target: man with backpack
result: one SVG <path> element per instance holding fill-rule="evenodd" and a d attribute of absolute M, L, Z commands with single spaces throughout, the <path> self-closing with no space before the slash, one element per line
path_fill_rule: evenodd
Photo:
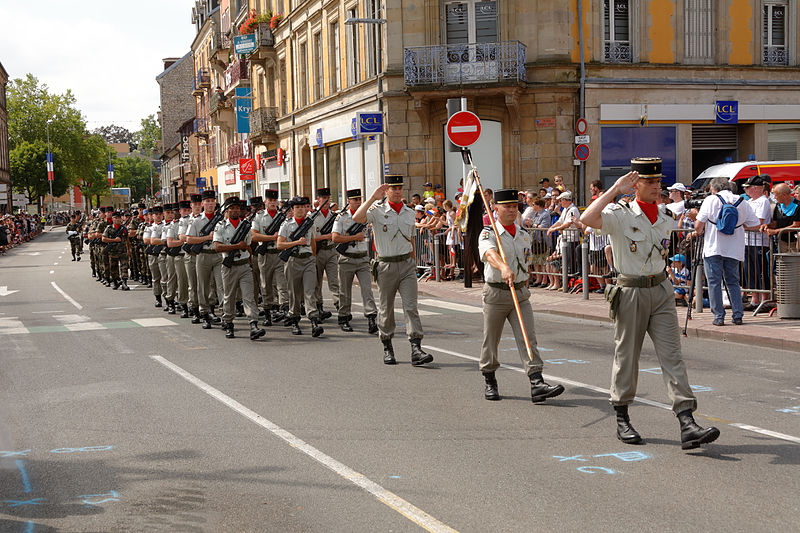
<path fill-rule="evenodd" d="M 712 194 L 705 199 L 698 213 L 694 231 L 699 235 L 705 234 L 703 253 L 705 275 L 708 282 L 710 306 L 714 316 L 713 325 L 724 326 L 725 311 L 722 298 L 723 280 L 728 292 L 731 308 L 733 325 L 742 325 L 743 307 L 739 277 L 740 263 L 744 260 L 745 230 L 759 229 L 760 221 L 749 204 L 733 192 L 733 185 L 727 178 L 719 177 L 711 181 L 709 187 Z"/>

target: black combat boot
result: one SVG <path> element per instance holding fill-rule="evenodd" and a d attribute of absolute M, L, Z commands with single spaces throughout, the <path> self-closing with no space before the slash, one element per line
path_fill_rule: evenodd
<path fill-rule="evenodd" d="M 263 326 L 268 327 L 270 327 L 274 324 L 272 323 L 271 310 L 269 309 L 264 309 L 263 314 L 264 312 L 264 319 L 262 323 Z"/>
<path fill-rule="evenodd" d="M 92 268 L 92 272 L 91 273 L 92 277 L 96 277 L 96 272 L 94 268 Z"/>
<path fill-rule="evenodd" d="M 76 257 L 73 253 L 71 261 L 74 261 L 72 262 L 76 261 Z"/>
<path fill-rule="evenodd" d="M 105 287 L 110 287 L 111 285 L 111 280 L 109 277 L 105 277 L 103 281 L 103 285 L 107 286 Z"/>
<path fill-rule="evenodd" d="M 271 318 L 274 323 L 277 323 L 283 321 L 288 313 L 288 306 L 286 310 L 285 310 L 278 305 L 274 305 L 271 309 Z"/>
<path fill-rule="evenodd" d="M 420 366 L 429 363 L 433 361 L 433 356 L 430 354 L 423 351 L 421 347 L 421 339 L 417 338 L 417 339 L 410 339 L 411 347 L 411 361 L 413 366 Z"/>
<path fill-rule="evenodd" d="M 703 428 L 696 423 L 690 409 L 677 414 L 680 423 L 681 433 L 681 446 L 684 450 L 697 448 L 702 444 L 713 442 L 719 437 L 720 431 L 715 427 Z"/>
<path fill-rule="evenodd" d="M 130 289 L 127 284 L 127 280 L 125 279 L 124 278 L 121 282 L 121 284 L 120 289 L 123 291 L 129 291 Z"/>
<path fill-rule="evenodd" d="M 499 393 L 497 381 L 495 376 L 495 372 L 489 372 L 483 374 L 485 381 L 485 400 L 497 401 L 501 399 Z"/>
<path fill-rule="evenodd" d="M 147 287 L 149 288 L 153 288 L 153 286 L 152 277 L 147 276 Z"/>
<path fill-rule="evenodd" d="M 353 330 L 352 326 L 349 324 L 349 320 L 351 320 L 351 314 L 346 316 L 338 316 L 338 323 L 342 331 L 348 332 L 352 332 Z"/>
<path fill-rule="evenodd" d="M 114 290 L 118 290 L 120 286 L 120 282 L 119 281 L 115 279 L 113 282 L 113 286 L 112 289 Z"/>
<path fill-rule="evenodd" d="M 234 331 L 234 325 L 232 322 L 228 322 L 223 325 L 223 330 L 227 331 L 226 332 L 225 336 L 227 339 L 231 339 L 235 338 Z"/>
<path fill-rule="evenodd" d="M 215 312 L 215 306 L 210 306 L 210 312 L 209 314 L 211 318 L 211 321 L 215 324 L 220 324 L 221 322 L 221 318 L 216 315 Z"/>
<path fill-rule="evenodd" d="M 322 321 L 332 317 L 332 313 L 328 311 L 324 311 L 323 309 L 323 305 L 321 303 L 317 305 L 317 309 L 319 314 L 319 320 Z"/>
<path fill-rule="evenodd" d="M 549 398 L 555 397 L 563 393 L 564 389 L 563 385 L 559 385 L 553 386 L 546 383 L 543 379 L 541 372 L 535 372 L 529 375 L 531 386 L 531 399 L 533 403 L 539 403 L 544 401 Z"/>
<path fill-rule="evenodd" d="M 79 261 L 81 260 L 81 256 L 79 253 L 77 256 L 77 259 L 75 260 Z"/>
<path fill-rule="evenodd" d="M 294 335 L 302 335 L 302 331 L 299 326 L 299 317 L 297 318 L 290 318 L 292 317 L 286 319 L 290 322 L 291 329 L 291 333 Z"/>
<path fill-rule="evenodd" d="M 324 331 L 323 327 L 320 326 L 320 323 L 318 319 L 312 319 L 314 318 L 310 319 L 312 326 L 312 337 L 319 337 Z"/>
<path fill-rule="evenodd" d="M 235 305 L 235 316 L 238 317 L 243 317 L 244 315 L 244 309 L 243 302 L 239 301 L 237 301 Z"/>
<path fill-rule="evenodd" d="M 371 334 L 377 334 L 378 332 L 378 327 L 376 321 L 376 317 L 378 316 L 373 314 L 371 315 L 367 315 L 368 325 L 368 333 Z"/>
<path fill-rule="evenodd" d="M 191 321 L 192 324 L 197 324 L 201 323 L 204 319 L 205 315 L 201 315 L 198 308 L 193 308 L 194 314 L 194 315 Z"/>
<path fill-rule="evenodd" d="M 161 308 L 163 304 L 162 303 L 162 299 L 160 295 L 156 296 L 155 295 L 156 302 L 154 305 L 154 307 L 159 308 Z"/>
<path fill-rule="evenodd" d="M 630 423 L 627 405 L 613 406 L 616 412 L 617 428 L 617 436 L 620 441 L 627 444 L 641 444 L 643 441 L 641 436 L 633 427 Z"/>
<path fill-rule="evenodd" d="M 202 328 L 205 329 L 212 329 L 212 320 L 211 316 L 207 313 L 206 313 L 201 316 L 203 323 Z"/>
<path fill-rule="evenodd" d="M 397 364 L 394 353 L 391 339 L 382 339 L 381 341 L 383 345 L 384 355 L 383 360 L 384 364 L 391 365 Z"/>
<path fill-rule="evenodd" d="M 263 329 L 258 327 L 257 321 L 250 321 L 250 341 L 255 340 L 265 335 L 266 331 Z"/>
<path fill-rule="evenodd" d="M 177 313 L 176 304 L 175 300 L 173 298 L 172 300 L 168 300 L 168 314 L 174 315 Z"/>
<path fill-rule="evenodd" d="M 189 318 L 190 314 L 188 305 L 186 304 L 180 304 L 181 310 L 182 308 L 182 313 L 179 317 L 184 319 Z"/>
<path fill-rule="evenodd" d="M 301 316 L 306 316 L 305 302 L 301 302 L 301 313 L 300 311 Z"/>

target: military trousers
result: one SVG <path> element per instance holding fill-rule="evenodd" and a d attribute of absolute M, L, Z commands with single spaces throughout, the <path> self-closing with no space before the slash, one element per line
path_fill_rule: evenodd
<path fill-rule="evenodd" d="M 128 277 L 128 258 L 127 254 L 123 252 L 117 253 L 109 253 L 110 268 L 109 277 L 113 280 L 117 281 L 122 280 L 127 281 Z"/>
<path fill-rule="evenodd" d="M 322 289 L 323 275 L 327 275 L 328 288 L 332 295 L 335 307 L 339 307 L 339 299 L 338 254 L 333 247 L 324 249 L 320 247 L 320 243 L 325 241 L 319 241 L 316 256 L 316 280 L 315 297 L 320 306 L 322 303 Z"/>
<path fill-rule="evenodd" d="M 91 245 L 90 244 L 89 252 L 90 262 L 92 270 L 96 272 L 97 270 L 96 255 L 95 250 L 95 246 Z"/>
<path fill-rule="evenodd" d="M 656 286 L 647 288 L 629 287 L 621 287 L 618 311 L 614 324 L 616 345 L 612 370 L 611 397 L 611 405 L 628 405 L 632 403 L 636 394 L 639 371 L 639 360 L 645 333 L 649 335 L 654 345 L 673 410 L 676 414 L 688 409 L 694 411 L 697 405 L 696 399 L 690 388 L 686 369 L 682 356 L 679 328 L 672 284 L 668 279 Z"/>
<path fill-rule="evenodd" d="M 354 278 L 358 278 L 364 311 L 364 316 L 376 316 L 378 312 L 372 290 L 369 263 L 369 257 L 353 258 L 340 255 L 338 262 L 339 284 L 339 290 L 338 299 L 339 303 L 338 316 L 343 318 L 351 315 L 353 284 Z"/>
<path fill-rule="evenodd" d="M 159 269 L 161 278 L 160 280 L 162 287 L 162 295 L 168 300 L 172 300 L 174 297 L 174 290 L 171 294 L 169 290 L 171 282 L 174 282 L 174 271 L 172 272 L 172 276 L 170 276 L 167 259 L 167 255 L 164 253 L 160 253 L 157 257 L 157 265 Z"/>
<path fill-rule="evenodd" d="M 256 257 L 251 254 L 249 262 L 251 269 L 253 280 L 253 296 L 254 300 L 258 306 L 258 304 L 261 291 L 261 281 L 260 270 L 258 267 L 258 262 Z"/>
<path fill-rule="evenodd" d="M 522 325 L 515 308 L 511 291 L 484 284 L 482 293 L 483 311 L 483 338 L 479 366 L 481 372 L 488 373 L 495 372 L 499 367 L 498 348 L 506 320 L 511 326 L 526 375 L 542 371 L 543 365 L 537 346 L 534 328 L 534 319 L 530 301 L 530 290 L 525 286 L 515 289 L 522 317 Z M 528 357 L 527 347 L 522 333 L 524 329 L 527 336 L 533 360 Z"/>
<path fill-rule="evenodd" d="M 396 327 L 394 305 L 396 294 L 400 294 L 406 325 L 406 332 L 409 339 L 422 339 L 424 335 L 417 304 L 418 292 L 415 261 L 410 258 L 401 262 L 379 262 L 377 268 L 377 284 L 379 292 L 378 318 L 377 322 L 381 341 L 391 339 L 394 335 Z"/>
<path fill-rule="evenodd" d="M 71 238 L 69 240 L 71 247 L 71 254 L 74 256 L 79 256 L 81 253 L 81 246 L 80 244 L 81 242 L 79 238 Z"/>
<path fill-rule="evenodd" d="M 172 262 L 171 270 L 175 272 L 176 288 L 175 299 L 180 304 L 186 304 L 188 301 L 188 281 L 187 274 L 184 262 L 184 255 L 182 253 L 176 256 L 167 258 Z"/>
<path fill-rule="evenodd" d="M 289 299 L 287 284 L 284 269 L 284 264 L 279 258 L 277 253 L 265 253 L 256 257 L 260 274 L 262 303 L 265 309 L 274 305 L 288 305 Z"/>
<path fill-rule="evenodd" d="M 224 301 L 222 275 L 221 271 L 222 267 L 222 256 L 218 253 L 201 253 L 196 256 L 197 289 L 198 303 L 201 314 L 209 312 L 212 305 L 216 305 Z M 215 292 L 212 292 L 212 280 L 215 284 Z"/>
<path fill-rule="evenodd" d="M 306 258 L 290 257 L 286 264 L 285 271 L 290 297 L 290 316 L 298 319 L 301 315 L 301 303 L 305 302 L 306 313 L 309 319 L 318 319 L 319 315 L 317 308 L 316 287 L 316 263 L 314 255 Z"/>
<path fill-rule="evenodd" d="M 142 273 L 149 277 L 151 275 L 151 271 L 149 265 L 149 256 L 146 255 L 144 250 L 145 246 L 141 246 L 137 247 L 137 252 L 139 256 L 140 264 L 142 269 Z"/>
<path fill-rule="evenodd" d="M 223 287 L 223 313 L 222 320 L 227 323 L 233 322 L 236 312 L 235 306 L 237 299 L 237 293 L 240 293 L 245 311 L 246 315 L 250 321 L 257 321 L 259 312 L 256 303 L 253 299 L 253 279 L 251 265 L 248 263 L 240 265 L 234 265 L 230 268 L 223 266 L 221 268 L 221 275 Z"/>
<path fill-rule="evenodd" d="M 105 276 L 109 278 L 111 270 L 109 254 L 106 247 L 101 245 L 99 246 L 101 262 L 103 265 L 103 271 Z"/>
<path fill-rule="evenodd" d="M 196 254 L 186 253 L 183 258 L 184 260 L 184 269 L 186 273 L 188 292 L 188 303 L 192 308 L 197 308 L 198 304 L 197 289 Z"/>
<path fill-rule="evenodd" d="M 163 291 L 161 279 L 161 271 L 158 264 L 158 256 L 152 255 L 147 255 L 148 263 L 152 278 L 153 292 L 154 296 L 159 297 L 161 296 Z"/>

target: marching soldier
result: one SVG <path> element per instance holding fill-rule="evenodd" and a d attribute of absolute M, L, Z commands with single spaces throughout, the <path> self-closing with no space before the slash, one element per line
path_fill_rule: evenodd
<path fill-rule="evenodd" d="M 213 236 L 214 249 L 226 258 L 233 253 L 233 260 L 230 266 L 222 266 L 222 280 L 224 293 L 223 300 L 223 328 L 226 332 L 226 338 L 234 339 L 234 326 L 233 321 L 235 316 L 237 292 L 241 293 L 244 309 L 250 323 L 250 340 L 255 340 L 265 335 L 265 330 L 258 327 L 258 308 L 253 298 L 254 293 L 252 272 L 250 265 L 250 253 L 251 233 L 248 229 L 237 243 L 233 243 L 233 239 L 240 225 L 245 223 L 240 217 L 241 211 L 247 204 L 234 197 L 227 200 L 230 204 L 228 211 L 228 219 L 220 222 L 214 230 Z"/>
<path fill-rule="evenodd" d="M 70 217 L 70 222 L 66 228 L 66 233 L 71 246 L 72 261 L 80 261 L 81 253 L 81 248 L 80 244 L 81 240 L 81 226 L 77 219 L 77 215 L 73 213 Z"/>
<path fill-rule="evenodd" d="M 394 304 L 396 294 L 400 293 L 406 322 L 407 335 L 411 345 L 411 359 L 413 367 L 433 362 L 433 356 L 421 350 L 421 341 L 424 334 L 417 307 L 417 285 L 414 242 L 415 220 L 414 211 L 402 202 L 403 177 L 398 175 L 386 175 L 384 184 L 378 187 L 366 203 L 362 204 L 353 216 L 355 223 L 372 223 L 374 240 L 377 256 L 372 267 L 373 276 L 376 280 L 379 291 L 378 326 L 381 341 L 384 348 L 384 364 L 396 364 L 392 341 L 395 331 Z"/>
<path fill-rule="evenodd" d="M 271 235 L 266 235 L 266 230 L 271 226 L 278 215 L 277 207 L 278 191 L 274 189 L 268 189 L 263 192 L 267 207 L 253 219 L 252 240 L 258 244 L 266 243 L 264 252 L 256 257 L 260 276 L 262 304 L 265 313 L 264 326 L 270 326 L 275 322 L 283 320 L 288 312 L 288 304 L 289 300 L 284 269 L 284 265 L 278 256 L 279 252 L 275 244 L 278 237 L 277 230 Z"/>
<path fill-rule="evenodd" d="M 89 244 L 91 241 L 91 236 L 93 233 L 96 222 L 96 218 L 94 214 L 90 212 L 89 218 L 84 226 L 83 231 L 83 239 L 85 243 Z M 93 252 L 92 246 L 90 244 L 89 252 L 91 271 L 92 277 L 96 277 L 97 273 L 96 271 L 95 258 Z"/>
<path fill-rule="evenodd" d="M 289 240 L 292 234 L 304 221 L 309 211 L 310 202 L 307 197 L 295 197 L 291 200 L 292 212 L 292 217 L 288 218 L 281 226 L 276 244 L 277 250 L 282 250 L 292 248 L 292 254 L 286 264 L 285 273 L 289 290 L 291 308 L 289 318 L 293 335 L 302 335 L 302 330 L 298 327 L 301 314 L 301 304 L 304 300 L 312 326 L 312 337 L 319 337 L 325 331 L 320 325 L 320 314 L 315 294 L 316 286 L 316 266 L 315 257 L 316 249 L 315 228 L 313 223 L 307 233 L 296 240 Z"/>
<path fill-rule="evenodd" d="M 215 315 L 214 308 L 217 302 L 223 302 L 222 292 L 223 286 L 221 268 L 222 257 L 215 249 L 212 244 L 213 238 L 213 231 L 201 237 L 202 228 L 215 216 L 216 202 L 216 193 L 212 190 L 206 190 L 201 193 L 203 213 L 193 221 L 186 233 L 188 244 L 202 244 L 203 248 L 196 258 L 197 292 L 199 309 L 204 329 L 210 329 L 213 324 L 219 324 L 222 320 Z M 211 289 L 212 279 L 215 283 L 217 296 L 216 301 Z"/>
<path fill-rule="evenodd" d="M 162 290 L 165 300 L 165 304 L 164 311 L 172 314 L 176 314 L 175 299 L 177 288 L 177 279 L 173 262 L 167 253 L 168 245 L 168 233 L 174 221 L 175 208 L 174 204 L 163 204 L 164 219 L 161 237 L 161 251 L 158 256 L 158 263 L 160 271 L 163 289 Z"/>
<path fill-rule="evenodd" d="M 161 273 L 159 266 L 159 255 L 153 248 L 162 244 L 162 235 L 164 227 L 163 218 L 163 208 L 160 206 L 154 206 L 148 210 L 152 216 L 152 223 L 144 230 L 142 238 L 143 243 L 149 247 L 148 260 L 148 267 L 151 274 L 151 279 L 154 296 L 156 300 L 155 307 L 158 308 L 162 307 L 162 295 L 163 289 Z"/>
<path fill-rule="evenodd" d="M 140 263 L 143 271 L 143 276 L 142 283 L 146 285 L 149 288 L 153 288 L 152 275 L 149 265 L 148 256 L 146 252 L 147 249 L 146 244 L 143 239 L 144 232 L 153 225 L 153 216 L 150 209 L 144 209 L 140 217 L 140 223 L 137 232 L 137 239 L 139 246 L 139 251 L 138 249 Z"/>
<path fill-rule="evenodd" d="M 110 287 L 112 283 L 111 273 L 110 258 L 108 254 L 108 249 L 102 245 L 102 237 L 107 227 L 112 224 L 112 213 L 114 212 L 114 208 L 110 206 L 106 206 L 105 211 L 105 219 L 99 226 L 97 232 L 100 243 L 98 246 L 101 262 L 103 266 L 104 276 L 103 282 L 105 286 Z"/>
<path fill-rule="evenodd" d="M 112 224 L 106 227 L 102 236 L 102 242 L 106 244 L 107 253 L 110 267 L 109 276 L 113 283 L 113 289 L 116 290 L 120 288 L 124 291 L 128 291 L 127 281 L 128 277 L 128 259 L 126 247 L 127 237 L 127 229 L 122 223 L 122 212 L 116 211 L 112 213 Z"/>
<path fill-rule="evenodd" d="M 697 406 L 696 398 L 691 390 L 681 352 L 680 336 L 672 285 L 667 278 L 664 259 L 668 253 L 663 244 L 674 224 L 673 215 L 662 205 L 657 205 L 662 175 L 660 158 L 638 158 L 631 161 L 632 171 L 624 176 L 590 205 L 581 217 L 581 222 L 602 231 L 610 237 L 615 268 L 619 273 L 616 286 L 607 285 L 606 297 L 610 304 L 610 314 L 615 326 L 615 354 L 612 370 L 611 403 L 616 411 L 618 439 L 625 443 L 638 445 L 643 439 L 630 423 L 628 408 L 636 396 L 639 360 L 644 334 L 648 333 L 655 347 L 674 412 L 680 422 L 682 449 L 691 449 L 716 440 L 721 432 L 715 427 L 703 428 L 697 425 L 692 415 Z M 635 200 L 612 203 L 617 195 L 629 194 L 633 189 L 636 194 Z"/>
<path fill-rule="evenodd" d="M 187 250 L 184 257 L 184 267 L 186 274 L 188 289 L 188 301 L 189 313 L 192 318 L 192 323 L 197 324 L 201 323 L 200 313 L 198 307 L 198 294 L 197 281 L 196 260 L 197 254 L 188 251 L 188 247 L 183 248 Z M 190 194 L 190 204 L 191 212 L 185 224 L 179 232 L 179 238 L 186 244 L 188 243 L 187 236 L 189 229 L 196 219 L 201 216 L 202 210 L 202 198 L 200 194 Z"/>
<path fill-rule="evenodd" d="M 318 188 L 317 193 L 317 206 L 323 206 L 320 210 L 320 215 L 315 219 L 316 247 L 316 276 L 317 280 L 315 294 L 321 322 L 332 316 L 332 312 L 323 310 L 322 284 L 324 274 L 327 275 L 328 288 L 332 295 L 334 302 L 334 307 L 338 309 L 339 305 L 339 299 L 338 258 L 331 240 L 332 236 L 330 231 L 322 235 L 321 231 L 326 224 L 330 226 L 329 220 L 337 216 L 330 208 L 330 188 Z"/>
<path fill-rule="evenodd" d="M 144 204 L 138 204 L 138 210 L 133 211 L 131 216 L 127 223 L 127 227 L 130 263 L 131 269 L 131 277 L 135 280 L 141 282 L 143 277 L 143 268 L 140 260 L 139 249 L 139 242 L 138 229 L 142 221 L 140 214 Z"/>
<path fill-rule="evenodd" d="M 479 366 L 485 380 L 485 399 L 490 400 L 501 400 L 494 371 L 500 366 L 498 359 L 498 347 L 506 320 L 511 325 L 526 374 L 530 381 L 532 402 L 539 403 L 564 393 L 563 385 L 552 386 L 544 382 L 542 375 L 543 364 L 536 345 L 533 314 L 529 301 L 530 292 L 526 284 L 532 256 L 531 235 L 515 222 L 518 214 L 518 191 L 514 189 L 496 190 L 493 197 L 498 216 L 497 228 L 507 263 L 503 261 L 498 250 L 497 237 L 491 227 L 483 228 L 478 240 L 480 256 L 484 264 L 484 285 L 482 294 L 484 325 L 480 362 Z M 516 312 L 511 290 L 515 291 L 519 305 L 522 325 Z M 533 360 L 528 357 L 528 348 L 522 334 L 522 327 L 527 335 Z"/>
<path fill-rule="evenodd" d="M 368 321 L 368 332 L 375 335 L 379 330 L 376 322 L 377 310 L 372 291 L 369 263 L 368 244 L 363 230 L 351 233 L 351 229 L 359 224 L 353 221 L 353 215 L 362 204 L 361 189 L 346 190 L 348 209 L 340 213 L 333 227 L 332 239 L 335 244 L 343 244 L 348 245 L 346 251 L 340 254 L 338 260 L 339 286 L 339 295 L 338 322 L 342 330 L 346 332 L 353 332 L 352 327 L 349 323 L 352 318 L 351 309 L 354 276 L 358 278 L 364 310 L 364 314 Z"/>
<path fill-rule="evenodd" d="M 175 218 L 167 230 L 167 244 L 169 252 L 167 257 L 168 269 L 171 275 L 174 273 L 176 286 L 175 301 L 182 311 L 181 318 L 189 318 L 188 303 L 188 281 L 186 273 L 184 258 L 184 253 L 182 249 L 184 242 L 180 235 L 184 233 L 189 221 L 189 214 L 191 210 L 190 201 L 181 201 L 176 204 L 178 210 L 179 216 Z"/>
<path fill-rule="evenodd" d="M 253 297 L 258 307 L 261 293 L 261 281 L 260 270 L 258 267 L 258 262 L 254 252 L 256 247 L 254 245 L 249 258 L 250 262 L 251 270 L 253 278 L 253 286 L 254 290 Z M 264 203 L 262 197 L 258 196 L 254 196 L 249 199 L 250 207 L 250 212 L 246 216 L 251 224 L 251 229 L 253 223 L 264 211 Z M 263 313 L 265 317 L 264 325 L 272 325 L 266 322 L 270 317 L 268 308 L 264 311 L 259 310 L 259 316 Z M 242 218 L 245 218 L 244 213 L 241 213 Z M 251 232 L 251 240 L 252 238 L 252 230 Z"/>

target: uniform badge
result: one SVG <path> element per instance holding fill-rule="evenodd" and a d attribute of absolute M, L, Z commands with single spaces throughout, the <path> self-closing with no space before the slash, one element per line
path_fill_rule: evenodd
<path fill-rule="evenodd" d="M 637 250 L 637 244 L 635 241 L 631 241 L 630 245 L 630 249 L 631 253 L 635 253 Z"/>
<path fill-rule="evenodd" d="M 524 263 L 527 264 L 530 262 L 531 256 L 531 249 L 526 247 L 523 250 Z"/>
<path fill-rule="evenodd" d="M 386 232 L 388 231 L 388 228 L 386 224 L 384 224 L 383 227 L 383 231 Z"/>

